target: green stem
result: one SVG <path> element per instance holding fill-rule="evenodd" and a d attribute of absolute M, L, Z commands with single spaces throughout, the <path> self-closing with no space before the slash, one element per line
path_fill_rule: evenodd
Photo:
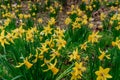
<path fill-rule="evenodd" d="M 73 64 L 67 68 L 63 73 L 56 78 L 56 80 L 59 80 L 67 75 L 65 74 L 69 74 L 71 72 L 72 68 L 72 67 L 75 65 Z"/>
<path fill-rule="evenodd" d="M 4 50 L 4 54 L 6 54 L 6 50 L 4 46 L 3 48 Z"/>

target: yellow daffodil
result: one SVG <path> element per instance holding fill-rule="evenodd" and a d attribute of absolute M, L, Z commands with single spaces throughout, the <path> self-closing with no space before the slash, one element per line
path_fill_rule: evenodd
<path fill-rule="evenodd" d="M 85 58 L 84 56 L 84 61 L 88 61 L 89 59 L 89 57 L 87 55 Z"/>
<path fill-rule="evenodd" d="M 26 33 L 26 41 L 29 42 L 29 41 L 34 42 L 34 36 L 32 34 Z"/>
<path fill-rule="evenodd" d="M 38 18 L 40 19 L 36 20 L 40 23 L 44 22 L 43 21 L 42 18 Z"/>
<path fill-rule="evenodd" d="M 10 42 L 14 43 L 14 39 L 18 38 L 16 37 L 15 37 L 13 33 L 7 33 L 6 37 Z"/>
<path fill-rule="evenodd" d="M 52 56 L 48 61 L 45 57 L 44 62 L 41 66 L 41 67 L 45 66 L 45 64 L 51 63 L 51 61 L 55 59 L 55 56 Z"/>
<path fill-rule="evenodd" d="M 58 38 L 63 37 L 64 37 L 64 34 L 65 30 L 64 29 L 60 29 L 59 26 L 55 31 L 55 33 Z"/>
<path fill-rule="evenodd" d="M 29 69 L 34 65 L 32 64 L 28 61 L 28 58 L 27 58 L 25 59 L 24 59 L 23 63 L 17 63 L 20 65 L 16 66 L 18 68 L 24 65 Z"/>
<path fill-rule="evenodd" d="M 100 47 L 99 50 L 101 54 L 98 58 L 102 61 L 104 58 L 105 57 L 108 59 L 110 59 L 110 54 L 108 55 L 107 56 L 105 52 L 100 50 Z"/>
<path fill-rule="evenodd" d="M 57 44 L 56 45 L 58 48 L 59 51 L 62 47 L 65 47 L 66 43 L 66 41 L 64 39 L 60 38 L 58 39 L 56 39 Z"/>
<path fill-rule="evenodd" d="M 45 43 L 51 48 L 53 48 L 55 44 L 53 38 L 49 39 L 51 40 L 46 40 Z"/>
<path fill-rule="evenodd" d="M 53 18 L 50 18 L 49 22 L 48 20 L 48 25 L 50 26 L 55 24 L 56 23 L 55 18 L 51 17 Z"/>
<path fill-rule="evenodd" d="M 95 74 L 97 75 L 97 79 L 95 80 L 107 80 L 107 78 L 111 78 L 113 77 L 109 74 L 108 74 L 110 70 L 110 68 L 107 68 L 103 69 L 100 65 L 99 71 L 96 71 Z"/>
<path fill-rule="evenodd" d="M 82 12 L 83 14 L 82 10 L 80 10 L 77 6 L 76 11 L 77 9 L 77 14 L 78 16 L 82 16 Z"/>
<path fill-rule="evenodd" d="M 36 28 L 32 28 L 27 30 L 26 31 L 26 41 L 28 42 L 31 41 L 29 42 L 34 42 L 34 36 L 35 32 L 37 32 Z"/>
<path fill-rule="evenodd" d="M 116 26 L 118 27 L 115 27 L 116 30 L 120 30 L 120 25 Z"/>
<path fill-rule="evenodd" d="M 39 60 L 37 59 L 43 60 L 44 56 L 41 54 L 39 54 L 37 48 L 36 50 L 35 59 L 31 62 L 35 63 Z"/>
<path fill-rule="evenodd" d="M 78 53 L 78 48 L 75 48 L 77 49 L 73 51 L 73 53 L 68 57 L 70 57 L 69 61 L 75 60 L 79 60 L 80 59 L 80 55 Z"/>
<path fill-rule="evenodd" d="M 76 21 L 72 23 L 72 28 L 73 30 L 77 28 L 79 28 L 77 29 L 81 28 L 81 26 L 79 22 Z"/>
<path fill-rule="evenodd" d="M 52 49 L 52 54 L 49 56 L 56 57 L 56 56 L 59 57 L 60 56 L 60 52 L 59 54 L 58 50 Z"/>
<path fill-rule="evenodd" d="M 56 13 L 55 9 L 51 6 L 49 7 L 50 13 L 56 14 L 54 13 Z"/>
<path fill-rule="evenodd" d="M 86 50 L 87 46 L 87 43 L 89 42 L 84 42 L 81 46 L 80 44 L 81 49 Z"/>
<path fill-rule="evenodd" d="M 6 38 L 4 34 L 5 32 L 5 31 L 4 29 L 1 33 L 0 38 L 0 42 L 3 48 L 4 46 L 5 48 L 5 44 L 9 44 L 9 43 Z"/>
<path fill-rule="evenodd" d="M 83 25 L 86 25 L 88 22 L 85 18 L 82 22 Z"/>
<path fill-rule="evenodd" d="M 23 14 L 20 14 L 18 15 L 21 20 L 24 16 L 23 15 Z"/>
<path fill-rule="evenodd" d="M 70 24 L 71 20 L 69 17 L 65 19 L 65 23 L 66 25 Z"/>
<path fill-rule="evenodd" d="M 4 26 L 8 26 L 11 21 L 11 19 L 7 18 L 4 23 Z"/>
<path fill-rule="evenodd" d="M 45 26 L 43 31 L 42 31 L 45 35 L 46 37 L 48 34 L 52 34 L 52 28 L 48 25 L 46 28 Z"/>
<path fill-rule="evenodd" d="M 48 69 L 42 71 L 44 71 L 45 72 L 49 70 L 51 70 L 52 71 L 54 75 L 58 73 L 59 69 L 55 67 L 57 63 L 57 59 L 55 59 L 55 63 L 54 64 L 50 63 L 47 63 Z"/>
<path fill-rule="evenodd" d="M 99 35 L 98 36 L 99 31 L 95 32 L 94 30 L 91 35 L 88 36 L 88 42 L 94 43 L 99 41 L 97 40 L 103 36 Z"/>
<path fill-rule="evenodd" d="M 71 80 L 75 80 L 83 78 L 82 77 L 82 73 L 86 71 L 86 67 L 83 66 L 83 62 L 77 63 L 79 62 L 75 62 L 75 66 L 73 67 L 73 71 L 71 73 L 72 75 Z"/>
<path fill-rule="evenodd" d="M 82 19 L 78 17 L 76 17 L 75 21 L 77 22 L 82 21 Z"/>
<path fill-rule="evenodd" d="M 117 46 L 120 50 L 120 41 L 117 36 L 116 41 L 112 41 L 112 46 Z"/>
<path fill-rule="evenodd" d="M 1 26 L 0 24 L 0 30 L 3 31 L 4 30 L 4 26 Z M 0 23 L 2 23 L 1 20 Z"/>
<path fill-rule="evenodd" d="M 31 68 L 33 64 L 32 64 L 29 62 L 28 61 L 26 58 L 24 61 L 25 66 L 29 69 Z"/>
<path fill-rule="evenodd" d="M 25 19 L 27 19 L 31 17 L 31 15 L 29 14 L 25 14 L 23 15 Z"/>
<path fill-rule="evenodd" d="M 59 4 L 56 0 L 54 3 L 54 4 L 56 8 L 60 5 Z"/>
<path fill-rule="evenodd" d="M 5 5 L 1 5 L 1 9 L 2 7 L 5 11 L 7 8 Z"/>
<path fill-rule="evenodd" d="M 94 27 L 94 24 L 91 23 L 87 26 L 91 29 Z"/>
<path fill-rule="evenodd" d="M 22 36 L 25 31 L 22 27 L 21 25 L 20 27 L 13 30 L 12 31 L 15 37 L 22 37 Z"/>
<path fill-rule="evenodd" d="M 41 54 L 45 53 L 46 51 L 47 53 L 49 48 L 47 48 L 47 44 L 43 44 L 45 43 L 41 44 L 42 45 L 41 48 L 38 49 L 41 51 Z"/>
<path fill-rule="evenodd" d="M 105 18 L 107 16 L 103 13 L 100 14 L 100 19 L 103 21 Z"/>

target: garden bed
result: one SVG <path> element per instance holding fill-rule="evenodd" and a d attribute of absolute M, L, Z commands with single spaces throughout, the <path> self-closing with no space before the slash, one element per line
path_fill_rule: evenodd
<path fill-rule="evenodd" d="M 6 1 L 1 0 L 0 3 L 0 61 L 0 80 L 108 80 L 106 79 L 113 80 L 120 80 L 120 63 L 119 65 L 120 59 L 120 4 L 120 0 L 108 0 L 110 1 L 104 0 L 65 0 L 67 1 L 61 0 L 35 0 L 31 1 L 17 0 L 4 0 Z"/>

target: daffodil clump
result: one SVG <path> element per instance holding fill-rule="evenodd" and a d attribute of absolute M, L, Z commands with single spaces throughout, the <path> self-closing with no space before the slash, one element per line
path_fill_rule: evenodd
<path fill-rule="evenodd" d="M 76 0 L 30 0 L 26 1 L 20 0 L 1 0 L 0 3 L 0 65 L 0 80 L 119 80 L 120 78 L 120 53 L 119 55 L 120 49 L 120 10 L 119 5 L 120 7 L 120 0 L 80 0 L 82 1 Z"/>

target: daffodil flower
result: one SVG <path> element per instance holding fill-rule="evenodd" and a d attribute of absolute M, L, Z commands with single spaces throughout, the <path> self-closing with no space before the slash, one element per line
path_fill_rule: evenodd
<path fill-rule="evenodd" d="M 39 54 L 38 51 L 38 49 L 36 49 L 35 59 L 31 62 L 35 63 L 39 60 L 37 59 L 43 60 L 44 56 L 43 54 Z"/>
<path fill-rule="evenodd" d="M 116 41 L 112 41 L 112 46 L 117 46 L 120 50 L 120 41 L 117 36 Z"/>
<path fill-rule="evenodd" d="M 110 56 L 110 54 L 108 55 L 107 56 L 105 52 L 100 50 L 100 47 L 99 50 L 101 54 L 98 58 L 102 61 L 104 58 L 105 56 L 107 59 L 111 59 Z"/>
<path fill-rule="evenodd" d="M 55 30 L 55 34 L 56 34 L 58 38 L 63 37 L 64 37 L 64 31 L 65 33 L 64 29 L 60 29 L 59 27 Z"/>
<path fill-rule="evenodd" d="M 0 38 L 0 42 L 3 48 L 4 46 L 5 48 L 5 44 L 9 44 L 9 43 L 6 38 L 4 34 L 5 32 L 5 31 L 4 29 L 1 33 Z"/>
<path fill-rule="evenodd" d="M 46 37 L 48 34 L 52 34 L 52 29 L 49 24 L 46 28 L 45 26 L 43 31 L 42 31 L 45 35 Z"/>
<path fill-rule="evenodd" d="M 73 67 L 73 71 L 71 73 L 72 75 L 71 80 L 75 80 L 83 78 L 82 77 L 82 73 L 86 71 L 86 67 L 83 66 L 83 62 L 77 63 L 79 62 L 75 62 L 75 66 Z"/>
<path fill-rule="evenodd" d="M 49 27 L 50 26 L 55 24 L 56 23 L 55 18 L 52 17 L 48 22 Z"/>
<path fill-rule="evenodd" d="M 11 42 L 14 44 L 14 39 L 18 38 L 16 37 L 15 37 L 13 33 L 7 33 L 6 38 Z"/>
<path fill-rule="evenodd" d="M 69 17 L 65 19 L 65 23 L 66 25 L 70 24 L 71 20 L 72 21 Z"/>
<path fill-rule="evenodd" d="M 97 80 L 107 80 L 107 78 L 111 78 L 113 77 L 109 74 L 108 74 L 110 70 L 110 68 L 107 68 L 103 69 L 100 65 L 99 69 L 100 70 L 95 72 L 95 73 L 97 76 Z"/>
<path fill-rule="evenodd" d="M 57 59 L 55 59 L 55 63 L 54 64 L 50 63 L 47 63 L 48 69 L 42 71 L 44 71 L 45 72 L 51 70 L 52 71 L 54 75 L 58 73 L 59 69 L 54 66 L 57 64 Z"/>
<path fill-rule="evenodd" d="M 52 49 L 52 54 L 49 56 L 52 56 L 57 57 L 55 56 L 59 57 L 60 56 L 60 52 L 59 54 L 58 50 Z"/>
<path fill-rule="evenodd" d="M 37 48 L 41 51 L 41 54 L 45 54 L 43 53 L 48 52 L 49 48 L 47 48 L 47 44 L 45 43 L 40 45 L 42 45 L 42 47 L 41 48 Z"/>
<path fill-rule="evenodd" d="M 62 47 L 65 47 L 66 43 L 66 41 L 64 39 L 60 38 L 58 39 L 56 39 L 57 44 L 56 45 L 58 48 L 59 51 Z"/>
<path fill-rule="evenodd" d="M 86 50 L 87 46 L 87 43 L 89 42 L 84 42 L 81 46 L 80 44 L 81 49 Z"/>
<path fill-rule="evenodd" d="M 97 40 L 103 36 L 99 35 L 98 36 L 99 31 L 95 32 L 94 30 L 93 32 L 90 36 L 89 34 L 88 41 L 89 42 L 94 43 L 99 41 Z"/>
<path fill-rule="evenodd" d="M 32 64 L 28 61 L 28 58 L 27 58 L 23 60 L 23 63 L 17 63 L 20 65 L 16 66 L 18 68 L 24 65 L 29 69 L 34 65 Z"/>
<path fill-rule="evenodd" d="M 77 50 L 74 50 L 72 54 L 68 56 L 70 57 L 69 61 L 75 60 L 79 60 L 80 59 L 80 55 L 78 53 L 78 48 L 75 49 Z"/>

